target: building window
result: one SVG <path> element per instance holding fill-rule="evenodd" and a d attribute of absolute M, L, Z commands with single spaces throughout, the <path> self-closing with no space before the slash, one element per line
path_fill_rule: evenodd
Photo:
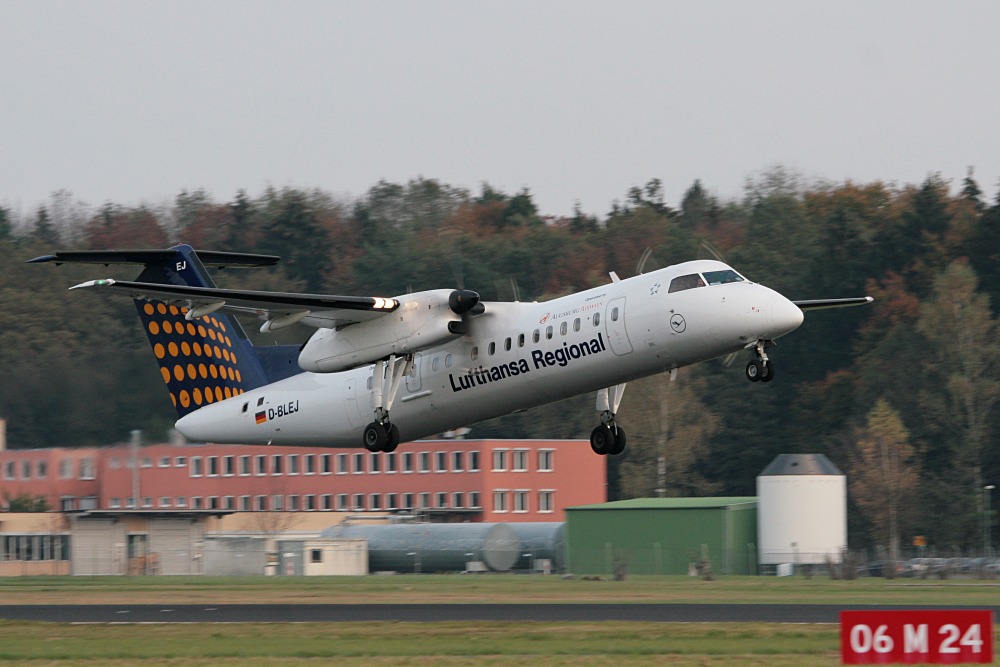
<path fill-rule="evenodd" d="M 145 508 L 152 508 L 153 506 L 153 502 L 152 497 L 143 497 L 142 503 L 142 507 Z"/>
<path fill-rule="evenodd" d="M 112 457 L 109 462 L 109 468 L 113 470 L 117 470 L 121 467 L 121 463 L 119 457 Z M 7 465 L 13 466 L 13 462 L 11 462 Z M 12 479 L 14 477 L 8 477 L 8 479 Z"/>
<path fill-rule="evenodd" d="M 332 473 L 332 456 L 329 454 L 322 454 L 321 457 L 321 474 L 328 475 Z"/>
<path fill-rule="evenodd" d="M 225 476 L 233 476 L 235 473 L 235 457 L 231 455 L 223 456 L 223 472 Z"/>
<path fill-rule="evenodd" d="M 447 472 L 447 452 L 435 452 L 435 472 Z"/>
<path fill-rule="evenodd" d="M 69 479 L 72 475 L 72 460 L 68 459 L 61 459 L 59 462 L 59 473 L 60 479 Z"/>
<path fill-rule="evenodd" d="M 480 495 L 478 491 L 470 491 L 469 494 L 469 508 L 480 508 L 480 504 L 479 497 Z"/>
<path fill-rule="evenodd" d="M 469 472 L 477 472 L 480 470 L 479 455 L 479 451 L 469 451 L 468 454 L 468 468 Z"/>
<path fill-rule="evenodd" d="M 323 494 L 321 497 L 321 507 L 323 511 L 331 511 L 333 508 L 333 498 L 332 494 Z"/>
<path fill-rule="evenodd" d="M 353 509 L 357 511 L 364 510 L 364 495 L 359 493 L 354 495 L 354 500 Z"/>
<path fill-rule="evenodd" d="M 62 497 L 60 500 L 60 507 L 61 511 L 65 512 L 69 512 L 75 510 L 75 497 Z"/>
<path fill-rule="evenodd" d="M 462 472 L 463 468 L 463 452 L 452 452 L 452 472 Z"/>
<path fill-rule="evenodd" d="M 284 496 L 280 495 L 273 495 L 271 501 L 271 507 L 272 511 L 283 511 L 284 505 Z"/>
<path fill-rule="evenodd" d="M 460 509 L 463 508 L 463 493 L 459 492 L 453 492 L 452 495 L 452 507 Z"/>
<path fill-rule="evenodd" d="M 218 457 L 216 456 L 207 456 L 208 472 L 208 476 L 218 476 L 219 472 Z"/>
<path fill-rule="evenodd" d="M 304 496 L 304 500 L 303 509 L 306 511 L 316 511 L 316 496 L 313 494 L 308 494 Z"/>
<path fill-rule="evenodd" d="M 176 498 L 175 507 L 182 508 L 187 507 L 187 498 L 184 496 L 180 496 Z"/>
<path fill-rule="evenodd" d="M 397 502 L 398 502 L 396 493 L 387 493 L 386 496 L 386 510 L 394 510 L 398 509 Z"/>
<path fill-rule="evenodd" d="M 375 452 L 369 453 L 369 473 L 371 474 L 380 473 L 380 463 L 381 461 L 379 453 Z"/>
<path fill-rule="evenodd" d="M 336 507 L 337 511 L 344 511 L 348 510 L 348 494 L 337 494 L 336 499 Z"/>
<path fill-rule="evenodd" d="M 553 464 L 554 450 L 545 449 L 547 450 L 539 450 L 538 455 L 538 470 L 544 472 L 549 472 L 553 471 Z"/>
<path fill-rule="evenodd" d="M 255 510 L 261 512 L 266 511 L 267 496 L 263 495 L 256 495 L 255 498 Z"/>
<path fill-rule="evenodd" d="M 321 549 L 310 549 L 310 562 L 316 564 L 323 562 L 323 553 Z"/>
<path fill-rule="evenodd" d="M 240 498 L 240 512 L 247 512 L 251 511 L 251 497 L 248 495 L 241 495 Z"/>
<path fill-rule="evenodd" d="M 171 458 L 168 456 L 161 456 L 158 463 L 158 467 L 163 468 L 169 468 L 171 465 Z"/>
<path fill-rule="evenodd" d="M 353 474 L 360 474 L 364 472 L 364 454 L 358 453 L 353 454 Z"/>
<path fill-rule="evenodd" d="M 336 470 L 337 474 L 347 474 L 348 470 L 348 454 L 336 454 Z"/>
<path fill-rule="evenodd" d="M 192 502 L 192 508 L 198 510 L 203 509 L 203 501 L 202 497 L 192 497 L 191 504 Z"/>
<path fill-rule="evenodd" d="M 234 496 L 225 496 L 223 500 L 223 509 L 233 511 L 231 510 L 235 510 L 235 500 Z"/>
<path fill-rule="evenodd" d="M 493 494 L 493 511 L 498 513 L 507 512 L 508 510 L 508 492 L 505 490 L 495 490 Z"/>
<path fill-rule="evenodd" d="M 554 511 L 554 503 L 553 499 L 554 495 L 554 491 L 550 490 L 539 491 L 538 500 L 538 511 L 541 513 L 550 513 Z"/>
<path fill-rule="evenodd" d="M 413 473 L 413 454 L 410 452 L 403 452 L 402 455 L 402 473 Z"/>
<path fill-rule="evenodd" d="M 315 455 L 311 454 L 303 455 L 303 470 L 304 474 L 309 475 L 313 475 L 316 473 L 315 466 Z"/>
<path fill-rule="evenodd" d="M 395 452 L 385 453 L 385 473 L 393 473 L 397 472 L 397 455 Z"/>
<path fill-rule="evenodd" d="M 403 493 L 403 509 L 410 510 L 414 509 L 414 493 Z"/>
<path fill-rule="evenodd" d="M 93 459 L 89 457 L 86 457 L 80 460 L 80 479 L 85 480 L 94 480 L 94 463 Z"/>
<path fill-rule="evenodd" d="M 190 477 L 202 477 L 204 472 L 203 467 L 203 462 L 202 457 L 191 457 L 190 462 Z"/>
<path fill-rule="evenodd" d="M 501 449 L 493 449 L 493 471 L 507 471 L 507 450 Z"/>
<path fill-rule="evenodd" d="M 423 492 L 419 494 L 420 509 L 430 509 L 430 492 Z"/>
<path fill-rule="evenodd" d="M 437 492 L 435 495 L 435 503 L 437 508 L 447 508 L 447 493 L 443 492 Z"/>
<path fill-rule="evenodd" d="M 513 511 L 517 513 L 524 513 L 528 511 L 528 490 L 517 490 L 513 492 L 514 498 L 514 504 Z"/>
<path fill-rule="evenodd" d="M 251 457 L 248 455 L 241 455 L 239 458 L 239 476 L 249 476 L 251 473 Z"/>
<path fill-rule="evenodd" d="M 373 511 L 377 511 L 381 509 L 381 498 L 380 494 L 370 494 L 369 499 L 369 509 Z"/>
<path fill-rule="evenodd" d="M 512 452 L 512 470 L 516 472 L 523 472 L 527 470 L 528 450 L 519 449 Z"/>
<path fill-rule="evenodd" d="M 283 455 L 272 455 L 271 458 L 272 467 L 271 472 L 272 475 L 283 475 Z"/>
<path fill-rule="evenodd" d="M 116 509 L 121 507 L 121 499 L 117 497 L 110 497 L 109 504 L 112 509 Z"/>
<path fill-rule="evenodd" d="M 419 463 L 420 467 L 419 469 L 421 473 L 425 473 L 430 471 L 430 452 L 421 452 L 419 455 Z"/>
<path fill-rule="evenodd" d="M 288 496 L 288 511 L 294 512 L 299 510 L 299 496 L 294 494 Z"/>
<path fill-rule="evenodd" d="M 187 466 L 187 462 L 186 457 L 182 456 L 174 457 L 174 467 L 178 467 L 182 468 Z"/>
<path fill-rule="evenodd" d="M 23 480 L 27 480 L 31 478 L 31 470 L 32 466 L 30 461 L 24 460 L 26 461 L 22 461 L 21 472 L 21 476 Z"/>
<path fill-rule="evenodd" d="M 299 455 L 295 454 L 289 454 L 287 458 L 288 458 L 288 475 L 298 475 L 300 471 L 299 468 Z"/>
<path fill-rule="evenodd" d="M 255 465 L 255 474 L 258 476 L 263 476 L 267 474 L 266 455 L 258 455 L 254 457 Z"/>
<path fill-rule="evenodd" d="M 219 500 L 217 496 L 209 496 L 208 499 L 208 509 L 215 510 L 220 509 L 219 504 Z"/>

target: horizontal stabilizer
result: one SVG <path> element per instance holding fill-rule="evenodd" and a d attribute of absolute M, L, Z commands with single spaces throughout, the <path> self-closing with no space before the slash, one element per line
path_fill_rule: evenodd
<path fill-rule="evenodd" d="M 873 297 L 869 296 L 863 297 L 846 298 L 830 299 L 806 300 L 793 301 L 794 304 L 804 311 L 855 306 L 868 304 L 874 301 Z"/>
<path fill-rule="evenodd" d="M 70 263 L 81 263 L 109 265 L 114 264 L 150 264 L 169 261 L 178 256 L 177 249 L 163 249 L 113 250 L 83 251 L 62 251 L 29 260 L 25 263 L 34 263 L 53 262 L 57 264 Z M 218 268 L 253 268 L 275 266 L 280 260 L 279 256 L 213 251 L 197 251 L 197 255 L 203 265 Z"/>

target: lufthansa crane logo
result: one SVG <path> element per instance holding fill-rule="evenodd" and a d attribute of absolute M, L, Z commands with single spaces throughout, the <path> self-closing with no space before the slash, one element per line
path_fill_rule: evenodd
<path fill-rule="evenodd" d="M 686 328 L 686 323 L 685 319 L 682 315 L 678 314 L 671 315 L 671 317 L 669 322 L 672 330 L 677 333 L 683 333 Z"/>

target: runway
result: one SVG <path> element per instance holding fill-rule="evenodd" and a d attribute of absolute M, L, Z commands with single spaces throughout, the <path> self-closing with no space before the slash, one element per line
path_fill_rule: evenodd
<path fill-rule="evenodd" d="M 509 622 L 530 621 L 579 622 L 620 621 L 706 623 L 712 622 L 819 623 L 837 624 L 841 610 L 895 610 L 916 608 L 912 606 L 781 604 L 402 604 L 253 604 L 203 605 L 0 605 L 0 619 L 69 623 L 244 623 L 441 622 L 482 621 Z M 957 609 L 969 607 L 945 606 L 919 606 L 920 609 Z M 990 606 L 995 618 L 1000 622 L 1000 606 Z"/>

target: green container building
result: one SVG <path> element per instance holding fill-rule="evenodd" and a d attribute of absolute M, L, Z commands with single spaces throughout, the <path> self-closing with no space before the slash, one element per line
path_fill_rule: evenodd
<path fill-rule="evenodd" d="M 705 559 L 709 560 L 714 574 L 756 574 L 757 497 L 719 497 L 715 498 L 643 498 L 567 508 L 566 535 L 568 571 L 577 574 L 612 575 L 620 565 L 630 574 L 690 574 L 696 562 Z"/>

